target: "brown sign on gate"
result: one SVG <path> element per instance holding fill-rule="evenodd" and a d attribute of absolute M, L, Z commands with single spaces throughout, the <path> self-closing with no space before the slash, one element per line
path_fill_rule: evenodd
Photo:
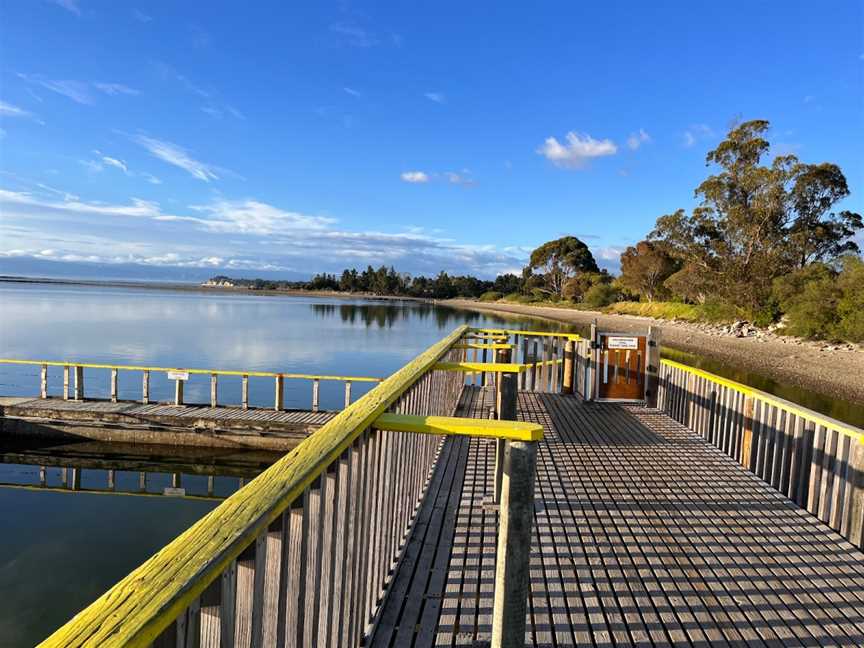
<path fill-rule="evenodd" d="M 646 369 L 646 336 L 611 333 L 598 333 L 597 338 L 597 398 L 601 400 L 642 401 L 645 397 Z"/>

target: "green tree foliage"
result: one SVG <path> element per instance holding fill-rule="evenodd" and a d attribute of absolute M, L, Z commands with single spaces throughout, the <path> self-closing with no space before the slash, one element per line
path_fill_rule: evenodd
<path fill-rule="evenodd" d="M 645 240 L 629 247 L 621 254 L 621 275 L 619 280 L 622 287 L 635 293 L 649 302 L 659 299 L 666 299 L 669 295 L 669 289 L 663 284 L 667 279 L 680 269 L 680 264 L 669 252 L 665 245 Z"/>
<path fill-rule="evenodd" d="M 581 272 L 598 272 L 599 269 L 593 256 L 586 244 L 574 236 L 567 236 L 546 243 L 537 248 L 532 252 L 527 269 L 532 273 L 536 273 L 542 278 L 543 288 L 548 294 L 562 298 L 565 282 Z"/>
<path fill-rule="evenodd" d="M 839 273 L 832 265 L 816 262 L 774 280 L 773 295 L 786 318 L 786 332 L 799 336 L 818 339 L 842 339 L 864 343 L 864 262 L 857 256 L 850 255 L 842 258 Z"/>
<path fill-rule="evenodd" d="M 857 252 L 858 247 L 850 237 L 863 226 L 861 216 L 848 211 L 832 212 L 834 205 L 849 193 L 845 178 L 837 166 L 829 163 L 805 164 L 792 155 L 777 156 L 769 166 L 760 164 L 770 145 L 764 136 L 770 126 L 766 120 L 754 120 L 736 126 L 718 146 L 707 154 L 706 162 L 719 166 L 719 173 L 710 176 L 695 190 L 702 203 L 688 215 L 683 209 L 659 218 L 649 238 L 666 244 L 671 254 L 682 262 L 684 275 L 666 285 L 677 292 L 685 287 L 686 296 L 712 294 L 753 312 L 761 311 L 770 295 L 773 279 L 813 262 L 828 261 L 844 252 Z"/>
<path fill-rule="evenodd" d="M 608 306 L 618 300 L 619 296 L 618 290 L 610 283 L 597 283 L 587 290 L 583 300 L 584 304 L 593 308 L 600 308 Z"/>
<path fill-rule="evenodd" d="M 582 302 L 586 294 L 593 287 L 600 284 L 607 284 L 611 283 L 612 279 L 608 272 L 604 270 L 599 272 L 581 272 L 566 281 L 563 291 L 563 297 L 574 302 Z"/>

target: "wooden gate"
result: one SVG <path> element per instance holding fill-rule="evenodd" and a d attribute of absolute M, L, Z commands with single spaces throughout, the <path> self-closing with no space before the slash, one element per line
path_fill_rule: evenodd
<path fill-rule="evenodd" d="M 646 335 L 628 335 L 613 333 L 598 333 L 596 342 L 597 356 L 597 400 L 632 401 L 641 401 L 645 399 L 646 391 L 646 377 L 647 353 Z"/>

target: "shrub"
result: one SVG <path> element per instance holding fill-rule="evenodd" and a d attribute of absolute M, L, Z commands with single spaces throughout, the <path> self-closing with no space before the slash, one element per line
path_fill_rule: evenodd
<path fill-rule="evenodd" d="M 840 294 L 837 304 L 838 321 L 836 331 L 839 336 L 847 340 L 857 342 L 864 342 L 864 262 L 861 258 L 850 256 L 844 258 L 843 269 L 837 279 Z"/>
<path fill-rule="evenodd" d="M 618 291 L 612 285 L 604 283 L 600 283 L 592 286 L 586 291 L 583 298 L 583 302 L 588 306 L 596 308 L 601 308 L 609 305 L 615 302 L 618 298 Z"/>
<path fill-rule="evenodd" d="M 772 294 L 780 309 L 786 314 L 787 322 L 784 331 L 789 334 L 807 338 L 824 339 L 834 337 L 838 327 L 838 315 L 837 310 L 840 291 L 834 272 L 828 265 L 815 263 L 775 279 L 772 286 Z"/>
<path fill-rule="evenodd" d="M 479 301 L 484 302 L 492 302 L 497 301 L 503 297 L 502 293 L 494 291 L 486 291 L 479 296 Z"/>

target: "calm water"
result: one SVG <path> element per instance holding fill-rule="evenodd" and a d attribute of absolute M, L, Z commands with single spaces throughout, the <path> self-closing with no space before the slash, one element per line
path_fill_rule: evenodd
<path fill-rule="evenodd" d="M 404 302 L 219 294 L 162 290 L 0 283 L 0 357 L 158 366 L 385 377 L 460 324 L 556 330 L 566 327 L 541 320 L 500 318 L 416 302 Z M 33 645 L 114 583 L 274 460 L 275 454 L 113 446 L 87 443 L 60 446 L 42 443 L 14 444 L 0 442 L 0 592 L 4 593 L 0 614 L 0 647 Z M 692 355 L 671 351 L 667 355 L 757 387 L 854 424 L 864 425 L 864 408 L 785 385 Z M 38 368 L 0 366 L 0 396 L 38 394 Z M 286 407 L 308 408 L 312 399 L 310 382 L 288 380 L 285 386 Z M 86 370 L 85 381 L 87 396 L 108 397 L 108 371 Z M 250 379 L 251 404 L 269 406 L 273 398 L 273 379 Z M 343 384 L 324 382 L 321 387 L 321 406 L 334 409 L 342 407 Z M 188 401 L 209 401 L 209 378 L 193 376 L 185 389 Z M 120 398 L 140 399 L 140 372 L 120 376 Z M 151 397 L 164 400 L 173 398 L 173 386 L 162 373 L 151 375 Z M 240 402 L 240 380 L 220 379 L 220 402 Z M 49 373 L 49 391 L 58 396 L 62 388 L 62 369 Z M 176 485 L 201 498 L 164 496 L 164 488 Z M 137 494 L 142 470 L 146 475 L 146 497 Z M 114 491 L 108 494 L 108 470 L 114 470 Z M 354 383 L 355 399 L 371 386 Z M 43 488 L 40 467 L 45 466 Z"/>
<path fill-rule="evenodd" d="M 372 376 L 386 376 L 460 324 L 499 325 L 502 319 L 418 303 L 214 294 L 157 290 L 14 284 L 0 284 L 0 357 L 159 366 Z M 4 593 L 0 614 L 0 646 L 28 646 L 37 642 L 213 507 L 219 501 L 162 496 L 163 488 L 177 482 L 191 494 L 207 494 L 207 475 L 214 475 L 215 495 L 225 496 L 238 487 L 243 470 L 254 476 L 271 458 L 237 453 L 148 449 L 142 458 L 129 449 L 88 444 L 71 447 L 0 445 L 0 520 L 0 592 Z M 38 394 L 38 368 L 0 366 L 0 396 Z M 141 468 L 148 470 L 147 489 L 153 496 L 70 492 L 74 466 L 80 490 L 107 490 L 108 470 L 115 469 L 115 490 L 137 490 Z M 308 408 L 311 400 L 310 382 L 286 381 L 286 406 Z M 273 379 L 250 379 L 251 404 L 272 405 Z M 95 397 L 108 395 L 107 371 L 88 370 L 85 375 L 86 394 Z M 343 399 L 342 383 L 321 383 L 321 406 L 338 409 Z M 207 376 L 192 379 L 186 388 L 186 400 L 209 400 L 209 384 Z M 140 374 L 120 375 L 120 398 L 140 398 Z M 171 399 L 173 386 L 163 375 L 153 374 L 151 388 L 154 399 Z M 240 401 L 240 381 L 220 381 L 220 398 L 227 403 Z M 62 388 L 62 369 L 49 373 L 49 390 L 58 396 Z M 557 329 L 555 324 L 524 320 L 514 325 Z M 40 488 L 40 465 L 45 465 L 45 488 Z M 370 387 L 355 383 L 355 398 Z M 11 485 L 35 485 L 32 491 Z M 65 488 L 62 469 L 67 467 Z"/>

